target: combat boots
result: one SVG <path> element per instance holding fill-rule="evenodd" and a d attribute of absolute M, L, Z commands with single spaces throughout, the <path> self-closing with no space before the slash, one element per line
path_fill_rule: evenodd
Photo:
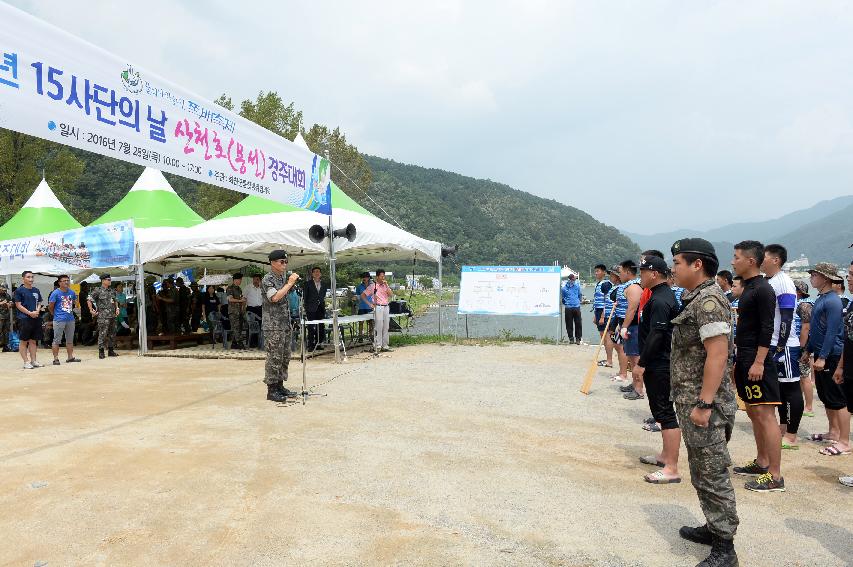
<path fill-rule="evenodd" d="M 108 351 L 108 356 L 112 357 L 116 357 L 119 356 L 114 350 L 113 348 L 109 348 Z"/>
<path fill-rule="evenodd" d="M 712 547 L 710 555 L 695 567 L 738 567 L 739 564 L 732 540 L 723 539 L 713 535 Z"/>
<path fill-rule="evenodd" d="M 682 538 L 697 543 L 705 545 L 712 545 L 713 537 L 706 524 L 699 527 L 684 526 L 680 528 L 679 533 Z"/>
<path fill-rule="evenodd" d="M 268 390 L 266 399 L 270 401 L 279 402 L 286 402 L 287 398 L 286 394 L 280 390 L 281 383 L 276 383 L 274 384 L 267 384 Z"/>
<path fill-rule="evenodd" d="M 105 352 L 103 348 L 99 348 L 99 359 L 104 359 L 105 357 Z"/>
<path fill-rule="evenodd" d="M 298 394 L 295 392 L 290 390 L 283 386 L 283 382 L 279 382 L 276 384 L 278 388 L 278 391 L 287 396 L 287 397 L 294 398 L 298 397 Z"/>

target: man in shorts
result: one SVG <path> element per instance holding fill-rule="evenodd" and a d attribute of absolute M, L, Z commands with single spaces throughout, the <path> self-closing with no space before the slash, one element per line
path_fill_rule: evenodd
<path fill-rule="evenodd" d="M 624 287 L 621 294 L 625 307 L 625 315 L 619 332 L 625 355 L 632 367 L 637 365 L 640 353 L 638 335 L 639 309 L 642 291 L 637 274 L 637 264 L 632 260 L 627 260 L 620 263 L 620 278 Z M 644 385 L 641 379 L 634 378 L 630 390 L 625 391 L 623 398 L 630 400 L 644 399 Z"/>
<path fill-rule="evenodd" d="M 804 409 L 803 395 L 799 384 L 800 378 L 799 360 L 801 355 L 799 338 L 794 330 L 794 320 L 797 297 L 797 291 L 792 278 L 782 271 L 782 267 L 787 261 L 787 250 L 780 244 L 765 245 L 762 269 L 776 296 L 773 333 L 770 352 L 775 364 L 782 402 L 778 407 L 783 449 L 797 449 L 797 433 Z"/>
<path fill-rule="evenodd" d="M 811 361 L 806 349 L 808 339 L 813 303 L 809 298 L 809 287 L 807 283 L 801 280 L 795 280 L 795 286 L 797 293 L 797 304 L 794 317 L 794 329 L 799 340 L 801 356 L 799 361 L 800 377 L 800 384 L 804 400 L 804 408 L 803 417 L 814 417 L 813 405 L 814 389 L 812 376 Z"/>
<path fill-rule="evenodd" d="M 43 298 L 38 288 L 33 287 L 34 277 L 33 272 L 27 270 L 22 273 L 22 285 L 17 288 L 14 293 L 14 301 L 16 309 L 16 320 L 19 337 L 19 352 L 24 362 L 23 369 L 29 369 L 44 367 L 37 360 L 37 353 L 38 343 L 43 337 L 41 313 L 41 305 Z"/>
<path fill-rule="evenodd" d="M 832 378 L 840 362 L 844 344 L 843 339 L 844 326 L 842 301 L 833 290 L 833 284 L 838 278 L 838 267 L 834 264 L 822 262 L 809 271 L 811 285 L 816 288 L 819 294 L 813 307 L 807 349 L 803 354 L 804 359 L 809 352 L 814 356 L 813 368 L 815 382 L 819 399 L 824 405 L 828 421 L 828 432 L 813 434 L 809 439 L 820 442 L 832 441 L 833 445 L 820 449 L 821 454 L 832 456 L 844 453 L 837 448 L 838 443 L 849 443 L 848 439 L 841 439 L 840 434 L 844 421 L 849 420 L 850 416 L 847 407 L 847 399 L 842 385 L 835 382 Z"/>
<path fill-rule="evenodd" d="M 599 366 L 612 367 L 613 343 L 607 339 L 606 331 L 608 318 L 612 309 L 612 303 L 609 299 L 609 294 L 613 286 L 608 277 L 608 272 L 606 266 L 602 264 L 597 264 L 594 269 L 594 273 L 596 280 L 596 284 L 593 297 L 593 307 L 594 321 L 600 336 L 604 344 L 606 355 L 606 361 L 599 361 Z"/>
<path fill-rule="evenodd" d="M 58 277 L 59 288 L 52 292 L 49 298 L 48 308 L 53 318 L 53 329 L 54 333 L 52 342 L 53 364 L 60 365 L 58 355 L 61 342 L 64 336 L 66 343 L 67 363 L 80 362 L 74 355 L 75 317 L 73 310 L 77 301 L 77 294 L 69 288 L 70 280 L 69 275 L 62 275 Z"/>
<path fill-rule="evenodd" d="M 843 353 L 833 377 L 834 381 L 842 386 L 846 397 L 848 414 L 853 413 L 853 310 L 848 309 L 843 321 Z M 841 452 L 838 454 L 845 454 L 844 448 L 849 453 L 851 448 L 849 440 L 850 432 L 850 417 L 845 421 L 840 423 L 841 427 L 839 442 L 834 445 Z M 853 262 L 848 267 L 846 278 L 849 288 L 853 288 Z M 853 488 L 853 476 L 841 476 L 838 481 L 844 485 Z"/>
<path fill-rule="evenodd" d="M 763 492 L 785 492 L 784 480 L 781 474 L 781 436 L 776 418 L 776 406 L 781 404 L 778 378 L 774 359 L 769 354 L 772 340 L 776 297 L 772 287 L 760 273 L 760 267 L 764 259 L 764 247 L 760 242 L 747 240 L 735 245 L 732 265 L 735 273 L 743 279 L 743 290 L 739 301 L 734 374 L 737 391 L 752 422 L 757 451 L 757 457 L 744 466 L 732 468 L 735 474 L 757 477 L 744 485 L 749 490 Z"/>

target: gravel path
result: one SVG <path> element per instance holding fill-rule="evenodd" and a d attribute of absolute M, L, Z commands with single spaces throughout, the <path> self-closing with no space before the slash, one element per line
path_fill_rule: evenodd
<path fill-rule="evenodd" d="M 682 453 L 683 484 L 653 487 L 640 479 L 650 469 L 636 459 L 659 449 L 659 436 L 640 429 L 649 409 L 644 401 L 623 401 L 602 373 L 588 398 L 577 392 L 593 347 L 514 344 L 488 347 L 427 345 L 403 348 L 375 359 L 360 353 L 341 366 L 322 360 L 309 362 L 309 383 L 326 396 L 283 406 L 264 401 L 261 361 L 140 358 L 130 355 L 98 362 L 93 350 L 80 350 L 83 363 L 23 371 L 17 354 L 0 355 L 0 549 L 0 565 L 378 565 L 447 565 L 694 566 L 708 549 L 678 539 L 678 526 L 700 523 L 701 514 Z M 838 474 L 853 472 L 853 457 L 820 457 L 814 444 L 803 442 L 800 451 L 784 453 L 783 466 L 788 493 L 764 495 L 747 492 L 736 478 L 741 527 L 736 544 L 743 566 L 853 566 L 853 493 L 836 482 Z M 737 462 L 752 458 L 752 436 L 745 414 L 740 412 L 731 449 Z M 803 433 L 823 431 L 824 418 L 804 418 Z M 294 363 L 291 375 L 301 380 L 301 367 Z"/>

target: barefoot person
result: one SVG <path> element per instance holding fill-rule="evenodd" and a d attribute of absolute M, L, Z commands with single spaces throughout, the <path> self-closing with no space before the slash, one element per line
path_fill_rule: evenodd
<path fill-rule="evenodd" d="M 668 285 L 668 266 L 664 260 L 655 256 L 646 256 L 639 267 L 641 284 L 644 290 L 650 290 L 651 294 L 641 313 L 638 332 L 640 351 L 639 363 L 632 370 L 634 377 L 643 381 L 646 389 L 649 406 L 655 421 L 660 424 L 663 448 L 659 455 L 640 459 L 647 464 L 654 464 L 663 468 L 644 477 L 645 482 L 657 484 L 680 483 L 681 479 L 678 470 L 678 460 L 681 435 L 673 405 L 670 399 L 670 358 L 672 331 L 671 321 L 679 312 L 674 293 Z"/>
<path fill-rule="evenodd" d="M 733 541 L 739 523 L 734 491 L 728 469 L 732 462 L 727 447 L 733 429 L 737 408 L 728 370 L 729 356 L 731 349 L 731 312 L 730 303 L 714 280 L 719 263 L 713 245 L 700 237 L 678 240 L 672 245 L 673 268 L 676 284 L 684 288 L 682 312 L 674 318 L 671 359 L 671 394 L 687 451 L 692 483 L 696 490 L 707 524 L 697 528 L 685 526 L 678 531 L 682 538 L 712 546 L 711 554 L 696 567 L 736 567 L 738 563 Z"/>

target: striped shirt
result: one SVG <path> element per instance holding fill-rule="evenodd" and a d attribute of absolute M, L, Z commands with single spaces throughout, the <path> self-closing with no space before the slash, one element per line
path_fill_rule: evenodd
<path fill-rule="evenodd" d="M 603 309 L 607 308 L 607 303 L 609 300 L 608 294 L 612 285 L 608 280 L 604 279 L 597 283 L 594 291 L 593 306 L 594 309 Z"/>
<path fill-rule="evenodd" d="M 640 280 L 637 278 L 624 283 L 617 286 L 616 303 L 616 307 L 614 317 L 621 319 L 624 319 L 627 313 L 628 304 L 628 300 L 624 292 L 627 287 L 633 284 L 639 284 Z"/>

